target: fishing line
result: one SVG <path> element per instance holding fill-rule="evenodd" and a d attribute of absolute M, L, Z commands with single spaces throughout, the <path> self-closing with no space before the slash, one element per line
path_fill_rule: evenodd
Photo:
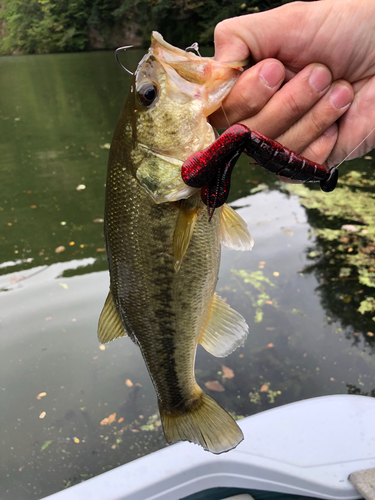
<path fill-rule="evenodd" d="M 198 42 L 194 42 L 194 43 L 185 49 L 185 51 L 192 50 L 190 51 L 194 51 L 199 55 L 197 56 L 202 57 L 199 51 L 199 46 Z"/>
<path fill-rule="evenodd" d="M 372 129 L 360 143 L 344 158 L 336 167 L 337 168 L 341 166 L 350 156 L 350 155 L 358 149 L 368 138 L 375 130 L 375 127 L 372 128 Z"/>
<path fill-rule="evenodd" d="M 221 102 L 220 105 L 220 107 L 224 115 L 225 119 L 227 122 L 228 127 L 232 126 L 231 125 L 228 118 L 223 106 Z"/>
<path fill-rule="evenodd" d="M 135 74 L 129 70 L 119 61 L 118 56 L 118 52 L 122 50 L 126 51 L 128 49 L 134 47 L 132 46 L 122 46 L 124 47 L 120 47 L 115 50 L 115 57 L 116 61 L 121 68 L 128 73 L 133 76 Z"/>

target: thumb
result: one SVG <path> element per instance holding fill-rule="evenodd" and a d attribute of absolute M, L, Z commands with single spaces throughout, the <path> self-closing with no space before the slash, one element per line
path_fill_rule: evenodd
<path fill-rule="evenodd" d="M 268 11 L 241 16 L 224 20 L 217 25 L 214 32 L 215 52 L 215 59 L 228 62 L 240 61 L 251 56 L 253 63 L 268 58 L 275 58 L 279 60 L 286 66 L 300 69 L 309 63 L 311 42 L 315 34 L 316 22 L 312 23 L 311 16 L 314 12 L 310 2 L 294 2 Z M 319 12 L 319 16 L 314 16 L 314 22 L 316 17 L 321 17 L 323 12 Z M 322 2 L 311 2 L 319 4 Z"/>
<path fill-rule="evenodd" d="M 237 30 L 238 23 L 236 22 L 241 18 L 237 17 L 222 21 L 215 27 L 214 36 L 215 54 L 214 59 L 223 62 L 232 62 L 246 60 L 251 54 L 248 44 L 239 34 Z"/>

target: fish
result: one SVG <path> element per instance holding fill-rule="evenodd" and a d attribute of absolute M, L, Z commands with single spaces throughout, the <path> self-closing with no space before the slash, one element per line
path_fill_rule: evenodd
<path fill-rule="evenodd" d="M 138 65 L 131 82 L 128 96 L 118 121 L 110 148 L 107 174 L 104 228 L 110 275 L 110 289 L 98 324 L 98 338 L 103 344 L 126 335 L 139 347 L 155 389 L 165 438 L 168 442 L 187 441 L 201 445 L 205 450 L 217 454 L 231 450 L 243 440 L 243 434 L 236 422 L 218 403 L 201 389 L 195 380 L 194 365 L 198 342 L 213 356 L 223 357 L 242 345 L 248 333 L 248 326 L 244 318 L 234 310 L 215 291 L 220 266 L 221 245 L 243 251 L 252 249 L 253 241 L 246 224 L 230 206 L 224 205 L 216 210 L 210 222 L 199 189 L 187 186 L 181 176 L 181 168 L 186 158 L 212 144 L 217 136 L 207 117 L 219 107 L 239 77 L 244 63 L 221 63 L 169 45 L 158 32 L 153 32 L 149 49 Z"/>

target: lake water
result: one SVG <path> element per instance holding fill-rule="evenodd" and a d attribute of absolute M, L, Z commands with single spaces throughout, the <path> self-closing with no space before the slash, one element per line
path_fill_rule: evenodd
<path fill-rule="evenodd" d="M 8 57 L 0 58 L 0 403 L 0 499 L 5 500 L 40 498 L 166 446 L 158 418 L 156 397 L 139 351 L 129 339 L 121 339 L 101 349 L 96 336 L 97 321 L 106 296 L 109 282 L 102 225 L 108 146 L 129 85 L 128 76 L 116 66 L 112 52 Z M 249 225 L 256 245 L 251 253 L 223 251 L 218 292 L 245 317 L 251 329 L 245 345 L 225 359 L 214 358 L 199 347 L 195 369 L 199 385 L 214 381 L 222 386 L 221 392 L 205 389 L 238 418 L 290 402 L 322 395 L 352 392 L 370 395 L 375 387 L 374 344 L 370 325 L 342 298 L 333 281 L 322 288 L 321 270 L 307 272 L 316 241 L 310 230 L 315 218 L 270 174 L 259 167 L 249 166 L 245 157 L 234 173 L 231 199 Z M 144 52 L 135 50 L 126 55 L 127 66 L 134 67 Z M 359 170 L 373 168 L 367 159 L 349 164 Z"/>

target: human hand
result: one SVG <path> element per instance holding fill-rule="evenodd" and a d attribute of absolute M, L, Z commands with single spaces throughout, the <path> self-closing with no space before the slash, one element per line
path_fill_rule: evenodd
<path fill-rule="evenodd" d="M 223 61 L 241 60 L 251 55 L 254 61 L 260 61 L 242 75 L 224 103 L 224 109 L 230 123 L 240 122 L 277 140 L 291 149 L 315 161 L 332 166 L 340 161 L 355 148 L 375 125 L 375 44 L 373 40 L 375 25 L 375 3 L 365 0 L 324 0 L 310 3 L 295 2 L 267 12 L 225 20 L 216 27 L 215 35 L 216 59 Z M 360 156 L 375 146 L 375 131 L 351 156 Z M 226 126 L 227 122 L 220 110 L 211 118 L 214 126 Z M 287 83 L 278 91 L 284 79 L 284 66 Z M 332 85 L 329 72 L 322 64 L 330 69 L 334 81 Z M 275 57 L 277 61 L 268 58 Z"/>

